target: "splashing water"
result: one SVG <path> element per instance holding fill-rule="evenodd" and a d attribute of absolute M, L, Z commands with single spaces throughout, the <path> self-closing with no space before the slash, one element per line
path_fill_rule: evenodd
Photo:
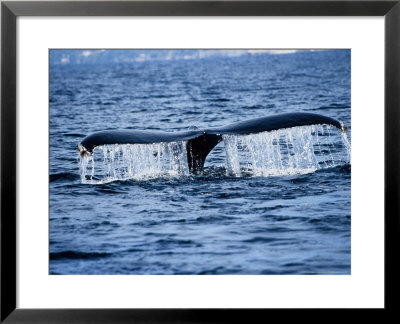
<path fill-rule="evenodd" d="M 331 132 L 333 127 L 329 125 L 312 125 L 255 134 L 249 135 L 223 135 L 227 160 L 227 174 L 235 176 L 249 175 L 258 176 L 266 176 L 289 175 L 310 173 L 322 168 L 332 167 L 350 162 L 350 144 L 344 132 L 341 137 L 335 129 Z"/>
<path fill-rule="evenodd" d="M 93 154 L 80 159 L 81 183 L 92 184 L 100 184 L 118 180 L 126 180 L 130 179 L 143 180 L 165 176 L 169 177 L 189 175 L 189 168 L 187 163 L 186 142 L 180 142 L 148 144 L 103 145 L 94 149 Z"/>
<path fill-rule="evenodd" d="M 350 162 L 350 145 L 346 133 L 340 133 L 330 125 L 312 125 L 248 135 L 223 135 L 223 141 L 225 146 L 227 175 L 239 177 L 243 175 L 262 176 L 292 175 L 310 173 L 319 169 L 332 167 Z M 95 148 L 93 154 L 80 158 L 81 183 L 90 184 L 100 184 L 118 180 L 126 180 L 130 179 L 141 180 L 164 177 L 177 177 L 190 175 L 187 159 L 186 141 L 166 143 L 144 144 L 106 145 Z"/>
<path fill-rule="evenodd" d="M 351 145 L 348 139 L 347 134 L 348 133 L 342 132 L 341 134 L 343 143 L 346 149 L 347 156 L 346 158 L 346 162 L 351 163 Z"/>

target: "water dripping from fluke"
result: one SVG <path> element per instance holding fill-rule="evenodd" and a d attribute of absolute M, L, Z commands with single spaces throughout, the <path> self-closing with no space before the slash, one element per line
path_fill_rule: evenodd
<path fill-rule="evenodd" d="M 292 113 L 254 119 L 222 127 L 203 130 L 195 129 L 177 133 L 172 133 L 157 131 L 136 131 L 132 130 L 116 131 L 105 131 L 94 133 L 86 137 L 79 145 L 81 183 L 98 184 L 121 180 L 144 180 L 158 178 L 178 178 L 202 173 L 206 157 L 217 144 L 222 141 L 225 147 L 226 175 L 235 177 L 248 176 L 278 176 L 310 173 L 320 169 L 333 167 L 350 162 L 350 144 L 347 137 L 347 128 L 343 123 L 331 118 L 311 113 Z"/>
<path fill-rule="evenodd" d="M 265 177 L 272 176 L 280 176 L 312 173 L 318 170 L 333 167 L 350 163 L 350 145 L 346 134 L 331 134 L 331 126 L 327 125 L 312 125 L 279 130 L 275 131 L 249 135 L 224 135 L 223 139 L 225 146 L 227 161 L 227 175 L 239 177 L 244 175 L 261 176 Z"/>
<path fill-rule="evenodd" d="M 164 177 L 168 178 L 189 175 L 189 169 L 187 163 L 185 142 L 172 142 L 170 143 L 144 144 L 105 145 L 96 147 L 92 154 L 84 155 L 80 160 L 81 182 L 87 184 L 102 184 L 114 181 L 133 180 L 145 180 Z"/>

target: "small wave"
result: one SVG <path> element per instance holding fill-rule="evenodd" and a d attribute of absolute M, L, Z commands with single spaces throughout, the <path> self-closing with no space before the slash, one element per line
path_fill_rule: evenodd
<path fill-rule="evenodd" d="M 269 237 L 260 237 L 259 236 L 246 240 L 242 241 L 245 243 L 271 243 L 279 241 L 289 241 L 290 239 L 273 238 Z"/>
<path fill-rule="evenodd" d="M 200 216 L 195 219 L 196 223 L 200 224 L 201 223 L 205 224 L 218 223 L 226 221 L 235 219 L 235 217 L 220 215 L 216 215 L 212 216 Z"/>
<path fill-rule="evenodd" d="M 349 163 L 344 163 L 342 164 L 318 170 L 315 172 L 322 173 L 336 173 L 351 174 L 351 164 Z"/>
<path fill-rule="evenodd" d="M 217 98 L 215 99 L 211 99 L 211 101 L 216 102 L 227 102 L 231 100 L 227 98 Z"/>
<path fill-rule="evenodd" d="M 67 133 L 63 135 L 66 137 L 78 137 L 82 138 L 86 136 L 84 134 L 76 133 Z"/>
<path fill-rule="evenodd" d="M 98 187 L 97 190 L 97 192 L 105 194 L 124 194 L 124 191 L 120 190 L 110 189 L 112 188 L 106 188 Z"/>
<path fill-rule="evenodd" d="M 69 172 L 62 172 L 60 173 L 56 173 L 50 174 L 49 179 L 50 182 L 63 181 L 71 181 L 80 179 L 80 176 L 77 174 Z"/>
<path fill-rule="evenodd" d="M 73 96 L 75 93 L 72 91 L 64 89 L 57 89 L 59 90 L 55 90 L 53 94 L 55 95 L 62 96 Z M 78 93 L 77 91 L 76 93 Z"/>
<path fill-rule="evenodd" d="M 157 243 L 164 246 L 165 245 L 179 245 L 177 246 L 185 245 L 183 246 L 192 245 L 201 246 L 201 245 L 191 240 L 175 239 L 160 239 L 155 242 Z"/>
<path fill-rule="evenodd" d="M 94 252 L 88 252 L 74 251 L 68 250 L 70 251 L 66 251 L 56 252 L 50 253 L 50 260 L 72 259 L 83 259 L 87 260 L 88 259 L 94 259 L 107 257 L 111 256 L 111 253 L 107 253 L 103 252 L 104 253 Z"/>
<path fill-rule="evenodd" d="M 336 109 L 334 110 L 341 109 L 350 109 L 350 106 L 346 104 L 334 103 L 332 103 L 332 104 L 311 109 L 310 110 L 314 111 L 323 110 Z"/>
<path fill-rule="evenodd" d="M 204 114 L 200 111 L 189 110 L 183 113 L 185 115 L 200 115 Z"/>
<path fill-rule="evenodd" d="M 297 72 L 299 73 L 293 72 L 289 73 L 288 73 L 283 76 L 284 80 L 286 78 L 298 78 L 296 77 L 303 78 L 307 78 L 320 79 L 321 77 L 320 75 L 307 73 Z"/>
<path fill-rule="evenodd" d="M 210 275 L 223 274 L 227 272 L 225 267 L 221 266 L 211 269 L 205 270 L 204 270 L 198 273 L 198 275 Z"/>
<path fill-rule="evenodd" d="M 173 98 L 176 96 L 172 94 L 157 94 L 155 95 L 151 95 L 150 98 L 160 99 L 164 99 Z"/>

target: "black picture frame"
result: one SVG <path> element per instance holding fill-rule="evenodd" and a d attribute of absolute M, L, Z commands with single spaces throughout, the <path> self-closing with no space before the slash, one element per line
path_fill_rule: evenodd
<path fill-rule="evenodd" d="M 388 1 L 294 1 L 259 0 L 261 1 L 72 1 L 1 1 L 1 8 L 1 251 L 1 323 L 12 323 L 155 323 L 244 322 L 252 322 L 266 319 L 267 314 L 281 312 L 288 309 L 134 309 L 16 309 L 17 292 L 16 281 L 16 195 L 17 189 L 16 176 L 17 152 L 16 105 L 16 19 L 20 16 L 385 16 L 385 177 L 385 303 L 384 309 L 377 309 L 367 312 L 369 318 L 375 314 L 383 321 L 382 317 L 396 311 L 399 282 L 396 263 L 399 253 L 399 234 L 400 228 L 399 209 L 400 205 L 399 184 L 399 165 L 400 146 L 399 142 L 400 114 L 400 0 Z M 312 312 L 321 312 L 315 309 L 299 310 L 292 310 L 298 319 L 303 316 L 309 320 L 318 319 Z M 332 319 L 337 310 L 325 309 Z M 347 309 L 347 313 L 358 311 Z"/>

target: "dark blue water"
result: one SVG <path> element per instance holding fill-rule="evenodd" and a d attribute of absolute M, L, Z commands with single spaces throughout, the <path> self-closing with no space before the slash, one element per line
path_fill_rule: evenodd
<path fill-rule="evenodd" d="M 277 55 L 265 54 L 230 57 L 219 55 L 203 58 L 167 60 L 155 59 L 117 60 L 119 53 L 110 51 L 90 53 L 82 56 L 85 60 L 74 60 L 84 51 L 66 52 L 53 50 L 50 62 L 50 248 L 49 265 L 51 274 L 351 274 L 351 226 L 350 199 L 351 167 L 345 156 L 310 172 L 269 176 L 257 174 L 248 169 L 239 175 L 228 173 L 224 142 L 220 143 L 208 157 L 203 175 L 163 175 L 142 179 L 119 180 L 90 184 L 82 182 L 77 144 L 90 132 L 109 129 L 127 129 L 181 131 L 192 125 L 202 128 L 215 127 L 246 119 L 279 113 L 304 111 L 322 114 L 341 120 L 351 129 L 350 50 L 332 50 L 328 51 L 309 51 Z M 340 135 L 327 150 L 321 149 L 321 154 L 329 155 L 344 148 Z M 139 51 L 125 51 L 123 57 L 138 57 Z M 85 59 L 108 54 L 104 60 Z M 157 56 L 167 57 L 166 52 L 156 51 Z"/>

